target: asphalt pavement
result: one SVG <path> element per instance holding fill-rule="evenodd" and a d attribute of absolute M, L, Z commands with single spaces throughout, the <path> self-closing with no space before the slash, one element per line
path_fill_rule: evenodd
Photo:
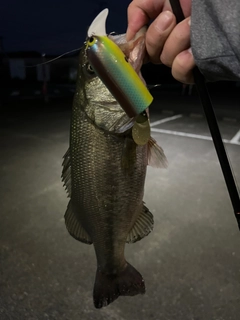
<path fill-rule="evenodd" d="M 68 200 L 60 178 L 61 174 L 62 157 L 68 147 L 70 115 L 70 102 L 56 102 L 41 106 L 35 102 L 7 107 L 2 114 L 0 130 L 0 197 L 0 320 L 80 320 L 238 320 L 240 312 L 240 254 L 239 249 L 240 235 L 227 190 L 204 115 L 198 107 L 199 103 L 197 97 L 163 96 L 159 95 L 151 111 L 152 135 L 163 148 L 167 156 L 169 164 L 168 169 L 156 169 L 148 167 L 144 200 L 154 216 L 155 223 L 153 232 L 147 237 L 136 244 L 126 245 L 126 258 L 144 277 L 146 285 L 146 294 L 133 297 L 121 297 L 107 307 L 100 310 L 94 308 L 92 300 L 92 292 L 96 269 L 96 260 L 93 247 L 75 241 L 67 232 L 63 218 Z M 240 187 L 240 120 L 237 116 L 240 110 L 232 107 L 240 102 L 216 99 L 218 119 L 228 155 L 238 184 Z"/>

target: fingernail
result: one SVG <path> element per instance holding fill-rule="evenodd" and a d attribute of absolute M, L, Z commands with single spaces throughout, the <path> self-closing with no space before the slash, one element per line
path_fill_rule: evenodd
<path fill-rule="evenodd" d="M 191 25 L 191 18 L 189 18 L 188 23 L 190 27 Z"/>
<path fill-rule="evenodd" d="M 192 48 L 190 47 L 187 51 L 192 55 Z"/>
<path fill-rule="evenodd" d="M 157 28 L 161 31 L 165 31 L 171 24 L 173 20 L 173 16 L 172 12 L 168 11 L 165 11 L 161 13 L 157 21 Z"/>

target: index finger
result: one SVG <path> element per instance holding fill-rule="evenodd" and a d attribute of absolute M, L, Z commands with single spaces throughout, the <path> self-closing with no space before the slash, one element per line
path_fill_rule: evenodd
<path fill-rule="evenodd" d="M 128 25 L 126 37 L 128 41 L 129 40 L 132 39 L 138 31 L 152 19 L 155 19 L 158 15 L 163 9 L 168 10 L 171 8 L 170 5 L 164 9 L 164 5 L 165 1 L 163 0 L 133 0 L 130 4 L 128 8 Z"/>

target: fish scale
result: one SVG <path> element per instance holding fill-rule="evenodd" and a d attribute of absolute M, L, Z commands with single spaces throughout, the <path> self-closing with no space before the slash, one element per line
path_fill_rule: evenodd
<path fill-rule="evenodd" d="M 146 169 L 139 175 L 136 172 L 128 177 L 125 172 L 121 168 L 121 157 L 124 139 L 105 134 L 98 129 L 92 124 L 88 122 L 81 121 L 81 114 L 79 120 L 81 127 L 77 124 L 71 133 L 72 145 L 72 171 L 77 172 L 72 178 L 73 185 L 72 192 L 72 198 L 75 198 L 76 206 L 83 207 L 86 214 L 83 215 L 83 222 L 86 229 L 92 238 L 97 238 L 99 234 L 103 235 L 105 225 L 109 226 L 109 218 L 116 216 L 121 218 L 124 222 L 123 230 L 126 225 L 132 224 L 131 211 L 136 211 L 136 201 L 141 202 Z M 122 230 L 121 237 L 124 241 L 122 245 L 124 246 L 128 231 Z M 112 194 L 112 185 L 117 186 L 118 194 Z M 146 152 L 146 148 L 138 148 L 143 150 L 143 154 L 139 156 L 138 160 L 141 160 Z M 107 232 L 111 235 L 114 231 L 107 228 Z M 99 219 L 96 225 L 95 219 L 96 215 Z M 117 228 L 121 230 L 121 225 L 117 224 Z M 84 188 L 82 195 L 78 192 Z M 81 138 L 81 144 L 79 141 L 78 134 Z M 106 151 L 109 155 L 106 159 Z M 142 161 L 137 161 L 141 165 Z M 88 140 L 91 136 L 91 141 Z"/>

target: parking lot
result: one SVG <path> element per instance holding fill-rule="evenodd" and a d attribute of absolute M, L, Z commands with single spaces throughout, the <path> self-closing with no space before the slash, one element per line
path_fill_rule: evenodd
<path fill-rule="evenodd" d="M 240 235 L 216 153 L 209 132 L 205 117 L 196 106 L 195 98 L 176 98 L 169 96 L 163 99 L 159 95 L 157 101 L 162 107 L 153 107 L 151 113 L 152 134 L 165 151 L 169 164 L 168 169 L 157 169 L 148 167 L 144 200 L 154 216 L 154 230 L 149 236 L 135 244 L 126 245 L 126 258 L 144 277 L 146 285 L 146 294 L 142 296 L 128 297 L 121 297 L 106 308 L 95 310 L 92 300 L 92 292 L 96 269 L 96 261 L 93 247 L 79 243 L 69 236 L 63 221 L 68 199 L 60 178 L 61 174 L 62 157 L 68 147 L 70 115 L 70 105 L 64 105 L 33 108 L 6 109 L 1 120 L 0 135 L 1 150 L 0 165 L 1 216 L 0 229 L 0 320 L 25 320 L 45 319 L 68 320 L 107 320 L 238 320 L 240 312 L 240 256 L 239 247 Z M 222 105 L 217 113 L 219 125 L 236 181 L 240 187 L 240 120 L 228 105 Z M 176 108 L 176 100 L 180 102 Z M 190 111 L 186 112 L 186 104 Z"/>

